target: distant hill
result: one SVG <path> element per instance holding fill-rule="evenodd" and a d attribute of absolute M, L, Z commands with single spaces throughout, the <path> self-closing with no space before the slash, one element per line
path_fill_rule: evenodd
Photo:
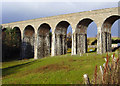
<path fill-rule="evenodd" d="M 67 35 L 67 37 L 72 37 L 72 33 L 70 31 Z"/>
<path fill-rule="evenodd" d="M 97 43 L 96 44 L 97 40 L 97 37 L 88 37 L 87 40 L 88 45 L 96 45 Z M 113 36 L 112 39 L 112 43 L 115 44 L 120 42 L 120 38 L 119 38 L 115 36 Z"/>
<path fill-rule="evenodd" d="M 87 44 L 89 45 L 93 45 L 91 44 L 96 45 L 97 43 L 97 37 L 88 37 L 87 40 Z"/>

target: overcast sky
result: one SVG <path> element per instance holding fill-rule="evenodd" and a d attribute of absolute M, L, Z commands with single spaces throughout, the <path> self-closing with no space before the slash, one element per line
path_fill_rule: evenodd
<path fill-rule="evenodd" d="M 72 13 L 86 11 L 99 9 L 115 7 L 118 7 L 118 1 L 120 0 L 102 0 L 98 1 L 92 0 L 3 0 L 2 3 L 2 24 L 4 23 L 8 23 L 13 22 L 26 20 L 31 19 L 43 17 L 53 16 L 58 15 Z M 87 31 L 89 37 L 92 37 L 96 35 L 97 33 L 97 29 L 96 29 L 97 27 L 95 23 L 94 22 L 90 24 Z M 117 36 L 118 34 L 117 35 L 118 29 L 118 22 L 114 22 L 116 23 L 113 26 L 113 28 L 117 30 L 112 30 L 113 31 L 112 35 Z M 68 32 L 72 30 L 69 27 Z"/>

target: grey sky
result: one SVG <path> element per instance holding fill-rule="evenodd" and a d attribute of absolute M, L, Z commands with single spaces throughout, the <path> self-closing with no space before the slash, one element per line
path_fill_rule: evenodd
<path fill-rule="evenodd" d="M 39 0 L 39 2 L 34 1 L 36 0 L 30 0 L 29 2 L 26 0 L 18 2 L 20 1 L 18 0 L 19 1 L 12 0 L 14 1 L 9 0 L 12 2 L 8 2 L 8 0 L 4 0 L 2 3 L 2 23 L 7 23 L 19 21 L 31 19 L 43 17 L 53 16 L 58 15 L 72 13 L 85 11 L 92 10 L 107 8 L 116 7 L 118 6 L 118 2 L 116 1 L 117 2 L 113 2 L 111 1 L 113 0 L 109 0 L 112 2 L 98 2 L 94 2 L 94 0 L 91 1 L 93 2 L 82 2 L 84 1 L 78 2 L 78 0 L 77 0 L 73 2 L 73 0 L 68 0 L 64 2 L 52 2 L 55 0 L 50 0 L 50 2 L 47 1 L 49 0 L 45 0 L 47 2 L 42 2 L 43 0 Z M 98 27 L 96 27 L 95 23 L 91 23 L 91 25 L 89 25 L 88 32 L 87 30 L 89 37 L 95 36 L 97 33 L 97 31 L 94 30 Z M 115 23 L 114 27 L 117 28 L 117 23 Z M 116 33 L 112 34 L 117 36 L 117 34 Z M 96 32 L 96 34 L 94 33 L 93 32 L 93 31 Z M 90 29 L 89 31 L 89 28 L 93 28 L 91 29 L 93 30 Z M 91 33 L 90 35 L 91 32 L 92 30 L 92 35 Z"/>

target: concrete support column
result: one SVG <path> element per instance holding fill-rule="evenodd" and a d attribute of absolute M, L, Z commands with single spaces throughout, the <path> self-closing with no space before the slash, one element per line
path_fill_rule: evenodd
<path fill-rule="evenodd" d="M 76 52 L 76 43 L 77 45 L 76 40 L 76 33 L 74 33 L 74 48 L 73 46 L 74 50 L 74 55 L 78 54 Z"/>
<path fill-rule="evenodd" d="M 107 51 L 107 42 L 108 44 L 107 39 L 107 34 L 108 33 L 104 32 L 102 33 L 102 37 L 103 47 L 102 46 L 103 51 L 102 49 L 103 53 L 106 53 Z"/>
<path fill-rule="evenodd" d="M 82 44 L 82 38 L 83 40 L 82 35 L 83 34 L 79 34 L 79 54 L 82 54 L 83 47 Z"/>
<path fill-rule="evenodd" d="M 87 53 L 88 46 L 87 43 L 87 34 L 85 34 L 85 47 L 86 45 L 85 49 L 85 53 Z"/>
<path fill-rule="evenodd" d="M 23 39 L 22 39 L 22 59 L 25 58 L 30 55 L 29 54 L 27 54 L 28 51 L 27 51 L 29 45 L 31 44 L 29 43 L 31 41 L 29 40 L 30 38 L 29 37 L 25 37 L 25 35 L 23 35 Z M 28 45 L 28 43 L 30 44 Z M 24 33 L 23 33 L 24 34 Z M 31 48 L 31 47 L 30 47 Z M 30 51 L 30 50 L 29 50 Z"/>
<path fill-rule="evenodd" d="M 106 36 L 106 52 L 109 52 L 109 33 L 107 31 Z"/>
<path fill-rule="evenodd" d="M 112 43 L 111 32 L 109 35 L 109 42 L 110 52 L 112 52 Z"/>
<path fill-rule="evenodd" d="M 56 35 L 57 43 L 57 55 L 61 55 L 61 40 L 59 39 L 61 39 L 59 34 Z"/>
<path fill-rule="evenodd" d="M 87 52 L 87 35 L 85 34 L 80 34 L 80 38 L 78 39 L 80 39 L 79 44 L 79 54 L 82 54 Z"/>
<path fill-rule="evenodd" d="M 23 52 L 24 54 L 23 49 L 23 30 L 21 30 L 21 42 L 20 46 L 21 44 L 20 54 L 21 60 L 23 57 Z"/>
<path fill-rule="evenodd" d="M 103 44 L 102 39 L 103 41 L 102 34 L 101 27 L 98 27 L 97 40 L 97 54 L 102 54 L 103 52 L 103 48 L 102 50 L 103 46 L 102 47 Z"/>
<path fill-rule="evenodd" d="M 80 54 L 83 54 L 83 36 L 84 35 L 80 34 Z"/>
<path fill-rule="evenodd" d="M 102 35 L 102 40 L 103 44 L 101 45 L 103 45 L 102 49 L 103 53 L 110 52 L 111 52 L 112 48 L 111 47 L 111 34 L 107 32 L 103 32 Z"/>
<path fill-rule="evenodd" d="M 27 37 L 23 37 L 22 50 L 22 54 L 23 58 L 25 58 L 27 53 L 26 54 L 27 50 L 27 42 L 29 42 Z"/>
<path fill-rule="evenodd" d="M 102 32 L 102 53 L 105 53 L 106 52 L 105 43 L 105 33 Z"/>
<path fill-rule="evenodd" d="M 43 36 L 45 35 L 38 35 L 38 38 L 37 47 L 38 45 L 37 50 L 37 54 L 38 58 L 42 58 L 46 56 L 50 55 L 50 42 L 49 35 Z"/>
<path fill-rule="evenodd" d="M 33 46 L 34 50 L 33 48 L 34 52 L 33 50 L 34 54 L 34 59 L 38 59 L 37 54 L 37 46 L 38 48 L 37 41 L 37 33 L 35 33 L 35 38 L 34 36 L 33 40 L 30 41 L 33 41 Z"/>
<path fill-rule="evenodd" d="M 86 53 L 87 51 L 87 35 L 85 34 L 83 34 L 83 53 Z"/>
<path fill-rule="evenodd" d="M 51 52 L 51 56 L 55 56 L 56 54 L 56 37 L 54 32 L 52 35 L 52 45 L 51 49 L 52 47 Z"/>
<path fill-rule="evenodd" d="M 38 35 L 37 44 L 38 48 L 37 46 L 37 58 L 42 58 L 44 53 L 43 44 L 43 36 L 42 35 Z"/>
<path fill-rule="evenodd" d="M 112 43 L 111 40 L 111 33 L 109 33 L 108 30 L 107 32 L 105 27 L 103 32 L 101 27 L 98 27 L 97 40 L 97 53 L 100 54 L 108 52 L 111 52 L 112 51 L 111 44 Z"/>
<path fill-rule="evenodd" d="M 60 51 L 59 55 L 61 55 L 63 54 L 63 46 L 64 48 L 63 43 L 63 35 L 62 34 L 58 37 L 60 37 L 59 40 L 60 40 L 59 43 L 60 47 L 59 45 Z M 64 43 L 64 45 L 65 45 L 65 44 Z"/>
<path fill-rule="evenodd" d="M 83 34 L 80 34 L 79 47 L 79 54 L 83 54 L 84 47 L 83 44 L 84 43 L 83 40 L 84 42 L 83 38 Z"/>
<path fill-rule="evenodd" d="M 23 30 L 21 30 L 21 42 L 23 42 Z"/>
<path fill-rule="evenodd" d="M 65 46 L 64 53 L 65 55 L 67 52 L 67 37 L 68 36 L 64 35 L 64 40 L 65 44 L 64 48 Z"/>
<path fill-rule="evenodd" d="M 112 43 L 111 40 L 111 34 L 109 33 L 107 33 L 107 51 L 110 52 L 112 51 L 111 44 Z"/>
<path fill-rule="evenodd" d="M 74 34 L 72 34 L 72 48 L 71 55 L 74 55 Z"/>
<path fill-rule="evenodd" d="M 80 54 L 80 34 L 76 34 L 77 36 L 77 54 Z"/>
<path fill-rule="evenodd" d="M 45 47 L 46 50 L 45 51 L 46 55 L 45 56 L 51 55 L 50 54 L 50 41 L 49 34 L 47 35 L 45 41 L 46 39 L 46 49 Z"/>
<path fill-rule="evenodd" d="M 65 51 L 66 48 L 66 44 L 65 43 L 66 39 L 65 41 L 65 35 L 63 35 L 62 38 L 62 47 L 63 45 L 62 53 L 64 56 L 66 49 Z"/>

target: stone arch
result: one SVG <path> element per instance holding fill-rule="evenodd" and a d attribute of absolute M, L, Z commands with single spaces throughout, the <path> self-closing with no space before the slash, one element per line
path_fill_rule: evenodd
<path fill-rule="evenodd" d="M 85 18 L 80 21 L 79 22 L 76 26 L 76 27 L 75 31 L 81 33 L 87 33 L 86 29 L 87 31 L 87 28 L 92 21 L 93 23 L 93 20 L 89 18 Z"/>
<path fill-rule="evenodd" d="M 105 19 L 102 25 L 102 53 L 109 52 L 113 51 L 112 50 L 112 46 L 111 48 L 112 43 L 111 38 L 111 28 L 115 21 L 119 19 L 120 19 L 120 16 L 118 15 L 113 15 Z"/>
<path fill-rule="evenodd" d="M 2 31 L 4 31 L 8 28 L 3 28 Z"/>
<path fill-rule="evenodd" d="M 35 31 L 33 26 L 29 25 L 27 25 L 24 30 L 23 33 L 23 37 L 22 50 L 22 57 L 25 58 L 34 58 L 34 47 L 35 35 Z"/>
<path fill-rule="evenodd" d="M 15 27 L 13 28 L 14 32 L 19 36 L 17 36 L 20 41 L 21 41 L 21 31 L 19 27 Z"/>
<path fill-rule="evenodd" d="M 14 27 L 13 29 L 13 33 L 15 37 L 16 41 L 16 45 L 15 43 L 16 47 L 16 54 L 19 58 L 20 56 L 21 52 L 20 54 L 21 50 L 21 31 L 19 27 Z"/>
<path fill-rule="evenodd" d="M 2 60 L 4 61 L 6 58 L 6 45 L 4 44 L 6 35 L 5 30 L 6 32 L 7 28 L 3 28 L 2 31 Z"/>
<path fill-rule="evenodd" d="M 74 51 L 76 54 L 80 54 L 88 52 L 87 51 L 87 29 L 89 25 L 93 22 L 93 20 L 89 18 L 85 18 L 80 21 L 79 22 L 76 26 L 75 32 L 74 35 L 74 41 L 77 43 L 74 43 L 75 48 Z"/>
<path fill-rule="evenodd" d="M 6 35 L 5 34 L 5 30 L 6 32 L 7 28 L 3 28 L 2 31 L 2 39 L 3 41 Z"/>
<path fill-rule="evenodd" d="M 46 56 L 50 55 L 51 49 L 50 50 L 51 46 L 51 39 L 50 30 L 51 28 L 49 24 L 45 23 L 44 23 L 40 25 L 37 32 L 38 36 L 38 43 L 37 47 L 38 45 L 37 52 L 37 56 L 38 58 L 42 58 Z"/>
<path fill-rule="evenodd" d="M 105 19 L 102 25 L 102 31 L 105 32 L 111 32 L 111 28 L 115 21 L 119 19 L 120 19 L 120 16 L 118 15 L 113 15 Z"/>
<path fill-rule="evenodd" d="M 58 55 L 66 54 L 67 52 L 67 29 L 70 24 L 69 22 L 65 21 L 61 21 L 56 25 L 55 32 L 55 43 L 56 43 L 55 45 L 56 49 L 55 47 L 56 51 L 55 49 L 55 54 Z"/>

